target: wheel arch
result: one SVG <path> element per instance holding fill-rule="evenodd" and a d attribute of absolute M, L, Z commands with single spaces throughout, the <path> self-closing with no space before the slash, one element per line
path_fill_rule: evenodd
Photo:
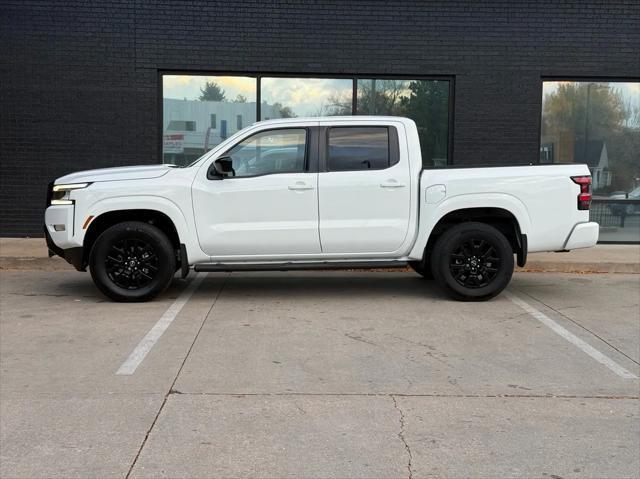
<path fill-rule="evenodd" d="M 184 248 L 181 244 L 181 236 L 174 221 L 169 215 L 162 211 L 155 209 L 139 208 L 141 209 L 121 209 L 107 210 L 93 217 L 88 224 L 84 237 L 82 251 L 83 249 L 82 261 L 83 269 L 87 266 L 90 253 L 96 240 L 100 235 L 103 232 L 113 225 L 127 221 L 138 221 L 151 224 L 159 228 L 162 232 L 166 234 L 176 252 L 176 259 L 179 264 L 181 260 L 180 253 Z"/>
<path fill-rule="evenodd" d="M 527 235 L 530 223 L 526 209 L 519 200 L 512 197 L 501 195 L 492 195 L 494 198 L 481 198 L 485 201 L 479 201 L 480 198 L 467 198 L 455 197 L 450 201 L 443 202 L 429 220 L 424 221 L 426 233 L 416 244 L 411 256 L 422 258 L 428 257 L 439 237 L 448 229 L 454 225 L 471 221 L 481 222 L 495 227 L 505 235 L 517 256 L 517 262 L 518 266 L 524 266 L 526 262 L 528 244 Z"/>

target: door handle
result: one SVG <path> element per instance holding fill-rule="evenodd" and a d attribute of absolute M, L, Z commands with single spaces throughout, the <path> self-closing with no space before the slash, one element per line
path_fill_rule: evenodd
<path fill-rule="evenodd" d="M 391 189 L 402 188 L 406 187 L 406 185 L 402 183 L 397 182 L 397 181 L 392 179 L 382 183 L 380 185 L 381 188 Z"/>
<path fill-rule="evenodd" d="M 310 190 L 314 189 L 314 187 L 305 183 L 301 182 L 297 182 L 297 183 L 288 186 L 288 189 L 294 191 L 301 191 Z"/>

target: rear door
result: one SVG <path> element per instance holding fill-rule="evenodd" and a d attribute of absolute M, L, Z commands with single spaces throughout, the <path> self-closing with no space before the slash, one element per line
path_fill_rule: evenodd
<path fill-rule="evenodd" d="M 401 124 L 379 124 L 375 123 L 326 125 L 321 124 L 320 138 L 321 146 L 321 170 L 319 174 L 319 225 L 322 253 L 356 253 L 363 254 L 394 253 L 401 247 L 408 233 L 411 203 L 410 173 L 408 157 L 400 152 L 398 128 L 403 128 Z"/>

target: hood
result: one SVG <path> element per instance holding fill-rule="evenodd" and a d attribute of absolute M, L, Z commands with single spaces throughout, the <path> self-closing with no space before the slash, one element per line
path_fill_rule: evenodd
<path fill-rule="evenodd" d="M 164 175 L 173 168 L 171 165 L 145 165 L 143 166 L 136 166 L 122 167 L 106 168 L 82 171 L 69 174 L 59 178 L 55 182 L 56 184 L 71 183 L 96 182 L 120 180 L 145 179 L 156 178 Z"/>

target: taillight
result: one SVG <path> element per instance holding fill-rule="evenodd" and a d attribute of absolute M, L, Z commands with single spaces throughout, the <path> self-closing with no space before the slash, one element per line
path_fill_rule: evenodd
<path fill-rule="evenodd" d="M 590 176 L 571 176 L 572 181 L 580 186 L 580 192 L 578 195 L 578 200 L 577 202 L 578 210 L 589 210 L 592 197 L 591 191 L 592 177 Z"/>

